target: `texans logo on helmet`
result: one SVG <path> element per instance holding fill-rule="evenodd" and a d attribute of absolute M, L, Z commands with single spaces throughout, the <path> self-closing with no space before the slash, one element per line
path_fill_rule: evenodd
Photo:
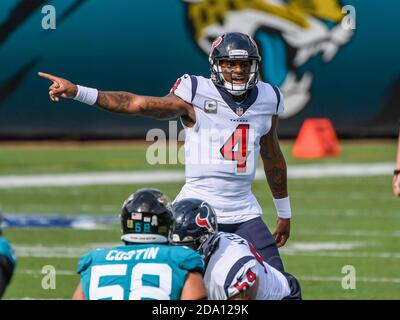
<path fill-rule="evenodd" d="M 211 49 L 213 49 L 219 45 L 222 41 L 222 37 L 221 36 L 217 38 L 212 44 Z"/>
<path fill-rule="evenodd" d="M 214 231 L 214 227 L 213 229 L 212 225 L 209 220 L 209 216 L 210 216 L 208 207 L 204 206 L 206 209 L 206 217 L 204 218 L 201 217 L 201 213 L 205 211 L 203 210 L 196 215 L 196 220 L 195 218 L 196 223 L 198 226 L 207 228 L 208 231 L 212 232 Z M 201 207 L 203 207 L 202 205 Z"/>

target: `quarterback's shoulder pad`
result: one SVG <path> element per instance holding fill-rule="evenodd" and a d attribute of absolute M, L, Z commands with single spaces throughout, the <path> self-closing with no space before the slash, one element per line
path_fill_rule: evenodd
<path fill-rule="evenodd" d="M 176 261 L 180 268 L 190 271 L 196 271 L 202 273 L 204 270 L 204 265 L 203 260 L 199 253 L 188 247 L 184 246 L 178 246 L 174 247 L 170 247 L 177 249 L 170 253 L 174 256 Z"/>
<path fill-rule="evenodd" d="M 192 75 L 185 74 L 176 80 L 175 84 L 173 86 L 170 91 L 170 93 L 173 93 L 182 99 L 186 102 L 191 104 L 196 94 L 198 83 L 197 77 Z"/>
<path fill-rule="evenodd" d="M 276 95 L 276 112 L 274 112 L 278 115 L 282 114 L 284 111 L 284 97 L 280 89 L 276 86 L 272 85 L 272 87 Z"/>
<path fill-rule="evenodd" d="M 281 115 L 284 111 L 284 98 L 283 94 L 279 88 L 280 87 L 265 82 L 259 81 L 259 89 L 262 93 L 264 97 L 264 100 L 268 109 L 268 113 L 276 115 Z"/>
<path fill-rule="evenodd" d="M 269 90 L 273 92 L 274 99 L 273 99 L 275 103 L 274 106 L 274 114 L 279 115 L 283 113 L 284 111 L 284 97 L 279 87 L 271 84 L 268 84 L 266 85 L 272 89 Z"/>

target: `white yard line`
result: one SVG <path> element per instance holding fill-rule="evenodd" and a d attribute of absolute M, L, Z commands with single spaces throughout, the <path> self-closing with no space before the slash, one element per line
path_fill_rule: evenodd
<path fill-rule="evenodd" d="M 360 241 L 356 242 L 301 242 L 290 243 L 286 246 L 281 249 L 282 250 L 308 252 L 322 251 L 326 251 L 351 250 L 360 247 L 365 246 L 365 243 Z"/>
<path fill-rule="evenodd" d="M 137 171 L 135 172 L 96 172 L 90 173 L 68 174 L 38 175 L 16 176 L 0 176 L 0 189 L 20 188 L 31 187 L 53 187 L 76 186 L 103 185 L 129 184 L 144 183 L 152 183 L 156 182 L 160 183 L 175 182 L 179 182 L 184 181 L 184 171 Z"/>
<path fill-rule="evenodd" d="M 322 257 L 337 257 L 360 258 L 365 258 L 394 259 L 400 259 L 400 253 L 386 252 L 373 253 L 363 252 L 302 252 L 295 250 L 285 250 L 283 249 L 279 252 L 284 256 L 299 256 Z"/>
<path fill-rule="evenodd" d="M 55 187 L 76 186 L 129 184 L 158 183 L 185 182 L 184 169 L 177 171 L 155 171 L 151 170 L 147 171 L 115 172 L 97 172 L 87 173 L 65 174 L 40 175 L 0 176 L 0 189 L 35 187 Z M 340 177 L 353 177 L 358 176 L 362 177 L 371 176 L 386 176 L 391 174 L 393 167 L 392 163 L 355 163 L 351 164 L 309 165 L 292 165 L 288 167 L 288 179 L 315 178 Z M 265 175 L 262 169 L 258 168 L 256 174 L 256 180 L 265 180 Z"/>
<path fill-rule="evenodd" d="M 393 170 L 393 163 L 353 163 L 351 164 L 340 164 L 318 165 L 294 165 L 288 166 L 288 177 L 293 179 L 304 178 L 312 178 L 335 177 L 347 177 L 370 176 L 391 175 Z M 261 172 L 257 172 L 257 175 Z"/>
<path fill-rule="evenodd" d="M 382 237 L 386 238 L 395 237 L 400 237 L 400 231 L 385 232 L 377 230 L 346 230 L 330 229 L 332 230 L 327 230 L 320 232 L 313 230 L 298 230 L 297 235 L 303 235 L 326 236 L 335 236 L 356 237 L 366 237 L 370 238 L 375 237 Z"/>
<path fill-rule="evenodd" d="M 339 257 L 362 258 L 371 258 L 394 259 L 400 259 L 400 252 L 371 252 L 361 251 L 362 246 L 370 248 L 372 247 L 371 243 L 363 241 L 341 242 L 333 242 L 329 241 L 327 242 L 301 242 L 291 243 L 280 249 L 280 254 L 284 256 L 299 256 L 322 257 Z M 357 249 L 359 251 L 353 251 Z"/>
<path fill-rule="evenodd" d="M 43 277 L 47 274 L 49 274 L 47 272 L 43 273 L 42 272 L 41 270 L 27 269 L 21 269 L 23 270 L 16 269 L 15 273 L 16 272 L 18 274 L 24 274 L 28 275 L 39 276 Z M 78 276 L 78 273 L 75 271 L 67 270 L 63 270 L 55 269 L 56 273 L 56 276 L 62 275 L 63 276 Z"/>
<path fill-rule="evenodd" d="M 300 281 L 308 281 L 327 282 L 325 281 L 334 282 L 340 282 L 344 279 L 341 277 L 317 276 L 297 276 L 299 277 L 295 277 Z M 357 282 L 361 282 L 382 283 L 400 283 L 400 278 L 385 278 L 365 277 L 361 277 L 357 276 L 356 279 Z"/>
<path fill-rule="evenodd" d="M 39 244 L 33 245 L 14 244 L 13 248 L 17 257 L 32 257 L 55 258 L 79 258 L 91 250 L 99 248 L 112 248 L 116 246 L 122 245 L 122 243 L 114 242 L 116 243 L 94 243 L 82 244 L 74 246 L 47 246 Z"/>

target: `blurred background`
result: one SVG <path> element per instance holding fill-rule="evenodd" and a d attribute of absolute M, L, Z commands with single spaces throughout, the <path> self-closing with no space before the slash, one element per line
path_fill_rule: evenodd
<path fill-rule="evenodd" d="M 38 70 L 62 76 L 80 84 L 106 90 L 126 90 L 148 95 L 166 95 L 178 77 L 185 73 L 209 76 L 208 55 L 211 41 L 222 33 L 239 29 L 252 35 L 258 43 L 262 56 L 261 78 L 281 87 L 285 95 L 286 111 L 279 128 L 281 137 L 294 138 L 304 119 L 312 117 L 328 117 L 333 123 L 339 135 L 349 137 L 394 137 L 398 130 L 400 79 L 400 47 L 395 40 L 400 35 L 396 20 L 397 4 L 392 1 L 285 0 L 187 0 L 119 1 L 99 0 L 32 0 L 28 1 L 2 0 L 0 15 L 0 138 L 28 138 L 81 137 L 99 138 L 144 137 L 146 130 L 153 127 L 167 128 L 166 123 L 140 118 L 121 117 L 87 106 L 78 106 L 71 103 L 54 106 L 49 102 L 46 92 L 48 83 L 35 75 Z M 42 8 L 50 3 L 56 10 L 56 29 L 44 30 Z M 354 30 L 342 28 L 344 15 L 354 13 L 342 9 L 347 4 L 355 9 Z"/>
<path fill-rule="evenodd" d="M 293 210 L 292 236 L 289 242 L 281 251 L 286 269 L 300 279 L 305 299 L 400 299 L 399 249 L 400 225 L 400 202 L 392 196 L 391 185 L 399 129 L 400 103 L 400 28 L 397 22 L 400 3 L 389 0 L 376 1 L 368 0 L 156 0 L 151 1 L 109 0 L 0 0 L 0 206 L 4 214 L 3 233 L 11 243 L 18 258 L 16 273 L 6 293 L 5 299 L 69 299 L 79 279 L 75 271 L 79 257 L 91 248 L 106 247 L 119 243 L 118 215 L 123 201 L 136 189 L 149 186 L 160 188 L 173 199 L 184 183 L 183 164 L 166 161 L 153 165 L 145 160 L 152 141 L 144 141 L 149 129 L 162 128 L 168 136 L 169 122 L 118 115 L 72 101 L 50 102 L 47 89 L 50 83 L 36 75 L 38 71 L 55 74 L 85 86 L 157 96 L 166 95 L 178 77 L 186 73 L 209 77 L 208 51 L 212 41 L 223 32 L 238 31 L 249 33 L 258 43 L 262 57 L 261 79 L 279 86 L 285 95 L 286 110 L 280 121 L 279 130 L 283 152 L 288 164 L 289 186 Z M 261 170 L 252 188 L 264 211 L 264 219 L 272 230 L 275 225 L 275 211 L 266 181 Z M 42 270 L 45 265 L 53 265 L 58 274 L 56 288 L 44 288 Z M 356 286 L 346 284 L 346 266 L 352 266 L 356 272 Z M 51 21 L 46 5 L 55 8 L 56 29 L 43 29 Z M 314 120 L 304 129 L 305 120 Z"/>

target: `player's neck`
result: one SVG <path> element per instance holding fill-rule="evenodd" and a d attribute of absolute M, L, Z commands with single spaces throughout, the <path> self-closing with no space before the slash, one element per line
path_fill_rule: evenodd
<path fill-rule="evenodd" d="M 244 101 L 247 97 L 247 92 L 243 94 L 238 96 L 234 95 L 231 94 L 231 98 L 232 97 L 234 101 L 239 103 Z"/>

